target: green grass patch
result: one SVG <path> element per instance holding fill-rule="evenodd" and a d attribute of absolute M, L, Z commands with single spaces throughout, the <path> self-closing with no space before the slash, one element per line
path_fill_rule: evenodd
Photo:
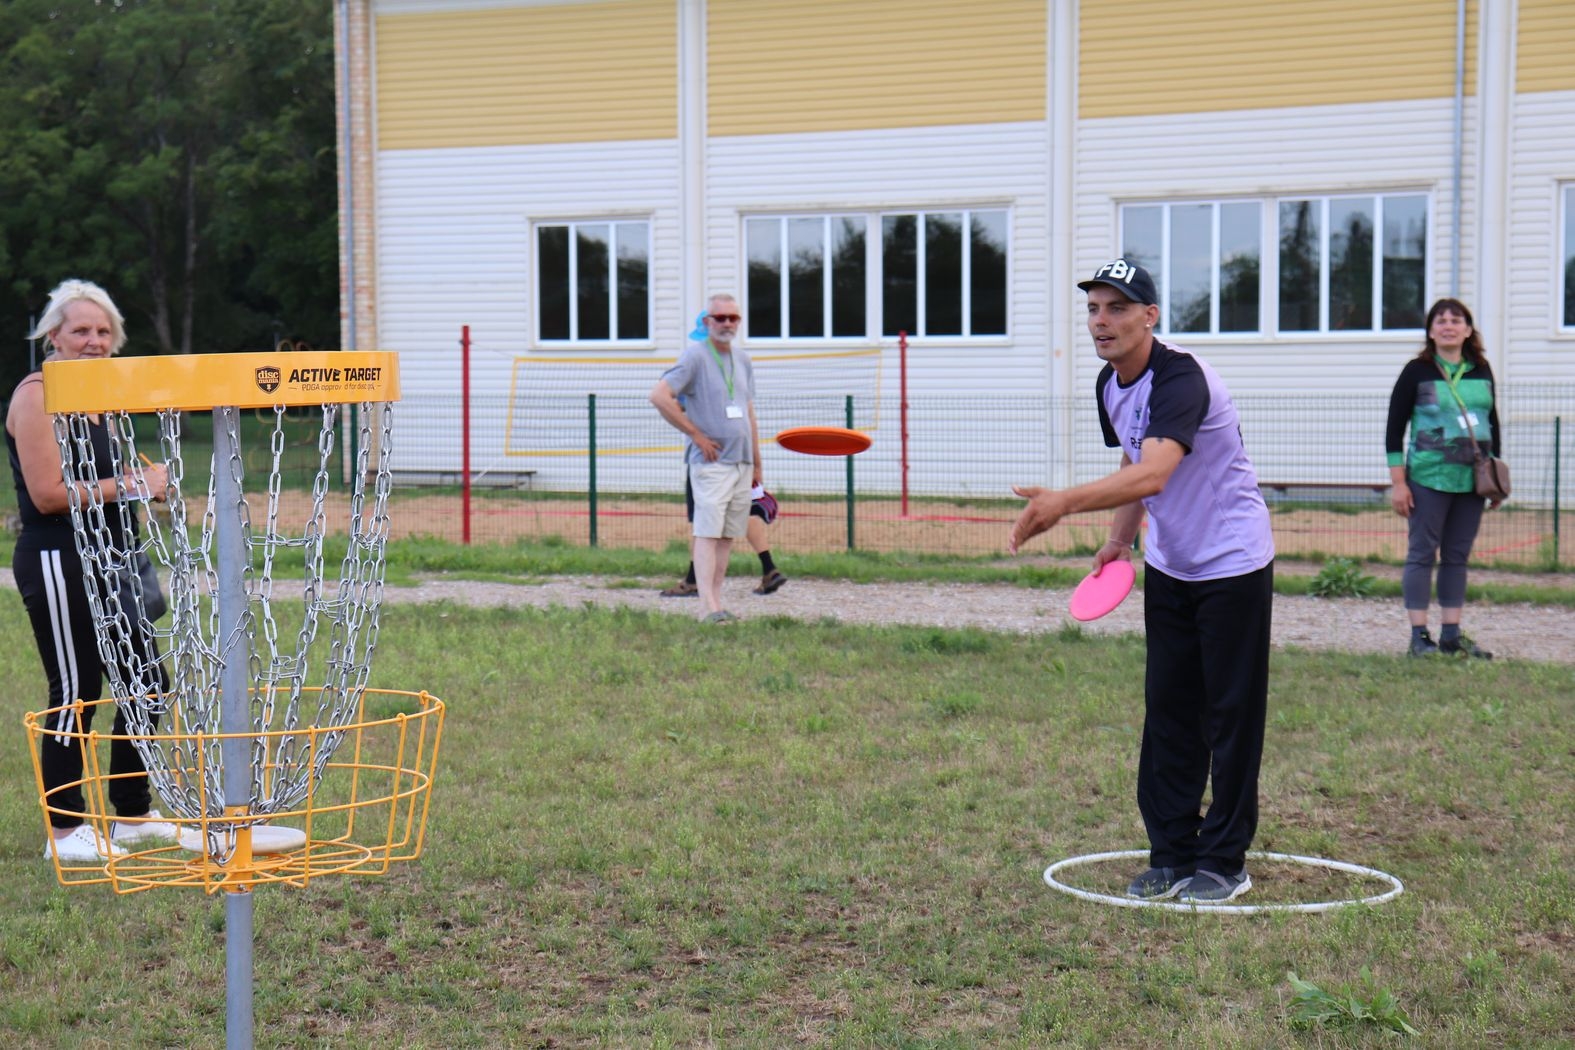
<path fill-rule="evenodd" d="M 1274 654 L 1258 849 L 1342 859 L 1397 874 L 1408 892 L 1387 905 L 1314 915 L 1207 917 L 1098 907 L 1048 890 L 1042 869 L 1071 855 L 1141 847 L 1145 840 L 1132 797 L 1141 718 L 1142 640 L 1070 632 L 1041 636 L 762 619 L 711 630 L 683 618 L 625 609 L 477 609 L 445 604 L 384 608 L 372 686 L 432 692 L 450 705 L 424 857 L 376 879 L 322 878 L 303 888 L 256 892 L 256 1029 L 258 1046 L 387 1046 L 1287 1047 L 1388 1045 L 1382 1026 L 1315 1013 L 1304 984 L 1416 1028 L 1420 1046 L 1558 1046 L 1574 1028 L 1575 858 L 1568 833 L 1569 735 L 1575 708 L 1569 668 L 1523 663 L 1451 663 L 1320 653 Z M 173 888 L 118 898 L 104 887 L 59 888 L 43 860 L 30 761 L 19 724 L 0 745 L 0 773 L 16 788 L 0 800 L 0 1029 L 12 1047 L 223 1045 L 224 901 Z M 1362 887 L 1264 864 L 1246 901 L 1302 901 Z M 42 706 L 42 673 L 28 644 L 0 653 L 13 710 Z M 0 602 L 0 628 L 24 640 L 28 630 L 16 599 Z M 1079 868 L 1091 887 L 1120 885 L 1131 866 Z"/>

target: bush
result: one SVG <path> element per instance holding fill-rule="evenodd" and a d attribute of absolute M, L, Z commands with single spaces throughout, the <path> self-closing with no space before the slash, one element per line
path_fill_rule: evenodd
<path fill-rule="evenodd" d="M 1333 558 L 1326 562 L 1322 569 L 1309 585 L 1308 594 L 1317 597 L 1366 597 L 1372 593 L 1374 577 L 1364 572 L 1356 561 L 1348 558 Z"/>

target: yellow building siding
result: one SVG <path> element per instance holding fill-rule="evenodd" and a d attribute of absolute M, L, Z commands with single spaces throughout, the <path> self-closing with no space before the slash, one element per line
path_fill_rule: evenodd
<path fill-rule="evenodd" d="M 1516 74 L 1518 92 L 1533 92 L 1575 90 L 1575 4 L 1570 0 L 1518 0 L 1518 44 Z"/>
<path fill-rule="evenodd" d="M 1397 0 L 1386 5 L 1364 0 L 1275 0 L 1271 3 L 1243 4 L 1236 0 L 1129 0 L 1116 10 L 1085 2 L 1080 13 L 1079 108 L 1081 117 L 1090 118 L 1411 100 L 1454 96 L 1457 13 L 1456 0 Z M 1467 12 L 1466 91 L 1471 94 L 1475 77 L 1476 2 Z M 1570 0 L 1539 0 L 1553 6 Z"/>
<path fill-rule="evenodd" d="M 380 149 L 400 149 L 564 143 L 676 137 L 678 120 L 677 5 L 671 0 L 623 0 L 616 2 L 389 15 L 377 18 L 377 123 Z"/>
<path fill-rule="evenodd" d="M 710 0 L 707 9 L 708 59 L 708 131 L 714 135 L 814 132 L 1038 120 L 1046 119 L 1046 0 L 736 0 Z"/>

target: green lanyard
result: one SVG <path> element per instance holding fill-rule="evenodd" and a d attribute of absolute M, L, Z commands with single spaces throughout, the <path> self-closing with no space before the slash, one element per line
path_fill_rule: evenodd
<path fill-rule="evenodd" d="M 733 372 L 735 368 L 729 353 L 729 365 L 734 368 L 724 368 L 721 356 L 708 336 L 706 344 L 726 384 L 730 402 L 734 400 L 734 385 Z"/>
<path fill-rule="evenodd" d="M 1475 435 L 1470 413 L 1459 390 L 1458 383 L 1470 366 L 1469 362 L 1464 358 L 1453 368 L 1441 358 L 1435 357 L 1435 362 L 1442 374 L 1461 411 L 1461 422 L 1468 434 Z"/>

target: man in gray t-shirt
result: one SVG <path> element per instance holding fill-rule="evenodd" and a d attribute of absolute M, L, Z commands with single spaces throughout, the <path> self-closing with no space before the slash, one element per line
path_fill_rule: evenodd
<path fill-rule="evenodd" d="M 1088 294 L 1088 327 L 1104 366 L 1096 381 L 1096 396 L 1106 445 L 1122 449 L 1121 468 L 1103 479 L 1065 490 L 1013 487 L 1028 503 L 1008 538 L 1010 552 L 1074 511 L 1115 510 L 1110 537 L 1093 559 L 1096 571 L 1112 560 L 1128 558 L 1146 511 L 1151 521 L 1145 551 L 1144 604 L 1146 636 L 1145 718 L 1138 774 L 1138 803 L 1150 841 L 1150 868 L 1133 879 L 1128 895 L 1207 905 L 1234 899 L 1252 887 L 1244 863 L 1258 820 L 1258 782 L 1266 714 L 1274 549 L 1269 518 L 1229 392 L 1211 366 L 1152 335 L 1159 313 L 1154 283 L 1144 268 L 1118 259 L 1078 286 Z M 1212 801 L 1201 816 L 1202 799 L 1212 777 Z"/>
<path fill-rule="evenodd" d="M 693 520 L 693 559 L 704 620 L 724 624 L 736 618 L 721 607 L 721 591 L 733 540 L 746 535 L 752 488 L 763 484 L 755 409 L 752 363 L 746 353 L 733 345 L 742 319 L 736 299 L 728 295 L 712 295 L 704 321 L 708 338 L 689 344 L 653 388 L 649 399 L 665 420 L 689 438 L 685 454 L 695 505 Z"/>

